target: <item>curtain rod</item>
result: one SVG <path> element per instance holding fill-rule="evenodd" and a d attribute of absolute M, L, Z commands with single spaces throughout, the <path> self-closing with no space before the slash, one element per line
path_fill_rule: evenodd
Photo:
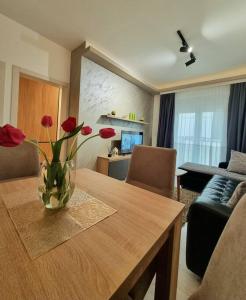
<path fill-rule="evenodd" d="M 181 92 L 195 89 L 199 89 L 203 88 L 219 86 L 228 85 L 238 83 L 246 82 L 246 78 L 244 79 L 240 79 L 228 81 L 218 82 L 220 83 L 203 84 L 194 86 L 181 88 L 179 90 L 178 88 L 171 90 L 163 92 L 160 92 L 160 95 L 166 94 L 173 93 Z"/>

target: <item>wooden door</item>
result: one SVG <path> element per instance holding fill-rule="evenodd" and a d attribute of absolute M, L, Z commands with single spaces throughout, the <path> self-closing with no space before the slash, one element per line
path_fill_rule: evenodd
<path fill-rule="evenodd" d="M 59 87 L 54 86 L 44 82 L 31 79 L 23 77 L 20 77 L 19 90 L 18 122 L 18 126 L 26 135 L 28 139 L 37 140 L 39 143 L 41 148 L 46 152 L 48 157 L 51 158 L 52 156 L 51 148 L 50 148 L 48 136 L 46 128 L 42 127 L 41 120 L 44 115 L 48 115 L 52 116 L 53 122 L 53 126 L 49 130 L 50 136 L 52 141 L 55 141 L 57 138 L 57 133 L 59 106 Z M 43 160 L 42 156 L 40 160 Z"/>

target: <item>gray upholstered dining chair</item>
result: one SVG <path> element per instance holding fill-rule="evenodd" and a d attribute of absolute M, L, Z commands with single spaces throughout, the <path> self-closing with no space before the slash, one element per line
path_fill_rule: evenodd
<path fill-rule="evenodd" d="M 32 176 L 38 176 L 39 172 L 39 157 L 38 152 L 36 147 L 29 143 L 25 142 L 17 147 L 0 147 L 0 180 L 6 180 L 16 178 Z"/>
<path fill-rule="evenodd" d="M 126 182 L 136 186 L 164 196 L 172 198 L 173 196 L 176 165 L 176 149 L 171 149 L 139 145 L 134 147 L 132 155 Z"/>
<path fill-rule="evenodd" d="M 188 300 L 209 300 L 213 299 L 220 300 L 241 300 L 246 299 L 246 230 L 245 232 L 246 224 L 246 193 L 239 201 L 239 202 L 232 213 L 225 227 L 213 253 L 203 279 L 200 287 Z"/>

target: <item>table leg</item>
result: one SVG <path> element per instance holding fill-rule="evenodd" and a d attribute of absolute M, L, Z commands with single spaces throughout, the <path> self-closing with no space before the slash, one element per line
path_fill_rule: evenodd
<path fill-rule="evenodd" d="M 180 180 L 180 176 L 177 176 L 177 201 L 180 201 L 180 186 L 181 188 Z"/>
<path fill-rule="evenodd" d="M 182 220 L 182 216 L 180 215 L 175 223 L 173 228 L 170 233 L 170 235 L 168 239 L 158 254 L 158 258 L 156 275 L 155 294 L 155 300 L 176 300 L 177 285 L 178 273 L 179 262 L 180 240 Z"/>

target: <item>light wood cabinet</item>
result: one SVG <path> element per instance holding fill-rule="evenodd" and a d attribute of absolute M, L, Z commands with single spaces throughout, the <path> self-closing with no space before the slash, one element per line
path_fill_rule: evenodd
<path fill-rule="evenodd" d="M 109 157 L 106 155 L 102 155 L 97 157 L 97 172 L 101 173 L 108 176 L 121 180 L 125 180 L 126 177 L 128 172 L 129 162 L 130 164 L 131 155 L 126 155 L 122 156 L 122 155 L 117 156 Z"/>

